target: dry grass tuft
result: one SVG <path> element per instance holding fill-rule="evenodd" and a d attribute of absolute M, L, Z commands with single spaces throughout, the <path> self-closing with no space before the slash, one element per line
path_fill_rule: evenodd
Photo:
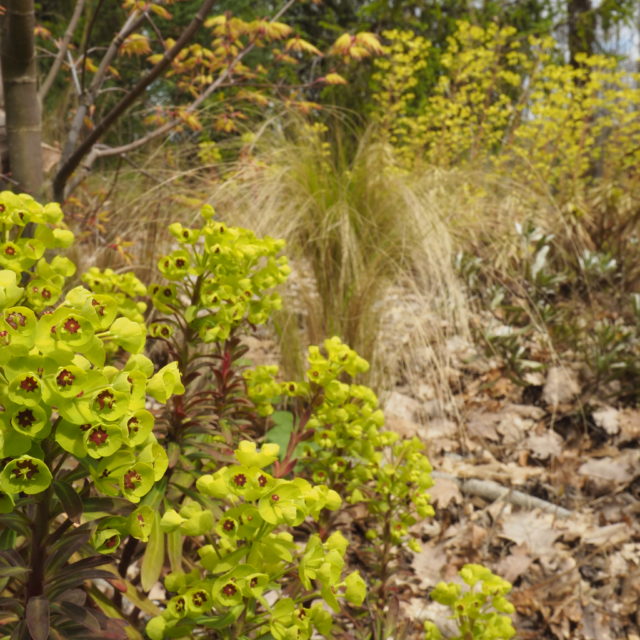
<path fill-rule="evenodd" d="M 298 122 L 263 137 L 252 163 L 239 168 L 234 176 L 217 186 L 211 201 L 233 222 L 287 240 L 287 252 L 295 267 L 284 312 L 279 319 L 285 361 L 293 367 L 300 362 L 299 348 L 336 334 L 374 363 L 369 382 L 381 390 L 396 385 L 398 376 L 424 375 L 437 378 L 447 365 L 438 360 L 446 354 L 442 347 L 447 335 L 466 331 L 467 316 L 466 298 L 454 270 L 455 249 L 449 228 L 448 212 L 439 206 L 427 177 L 399 171 L 389 148 L 365 132 L 354 149 L 347 148 L 341 136 L 341 122 L 333 130 Z M 394 321 L 393 311 L 401 310 L 402 322 Z M 441 390 L 448 385 L 441 378 L 435 385 Z M 417 367 L 416 358 L 428 359 Z"/>

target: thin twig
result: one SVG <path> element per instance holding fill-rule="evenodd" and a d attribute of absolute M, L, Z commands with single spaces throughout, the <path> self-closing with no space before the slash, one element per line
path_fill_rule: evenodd
<path fill-rule="evenodd" d="M 67 52 L 70 41 L 76 28 L 84 7 L 85 0 L 76 0 L 74 10 L 59 46 L 58 52 L 48 73 L 39 90 L 38 97 L 41 103 L 42 103 L 51 87 L 61 67 Z"/>

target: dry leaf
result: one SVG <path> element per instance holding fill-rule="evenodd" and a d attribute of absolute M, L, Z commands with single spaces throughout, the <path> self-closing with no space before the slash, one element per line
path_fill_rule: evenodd
<path fill-rule="evenodd" d="M 601 428 L 610 435 L 616 435 L 620 430 L 620 412 L 614 408 L 607 406 L 593 412 L 592 417 L 597 426 Z"/>
<path fill-rule="evenodd" d="M 439 508 L 446 508 L 452 500 L 457 504 L 462 503 L 462 497 L 458 483 L 454 480 L 440 477 L 436 477 L 434 480 L 434 485 L 429 489 L 429 493 L 431 496 L 431 502 Z"/>
<path fill-rule="evenodd" d="M 536 459 L 545 460 L 551 457 L 556 457 L 562 454 L 564 442 L 560 435 L 553 431 L 548 431 L 540 435 L 530 435 L 525 442 L 524 445 Z"/>
<path fill-rule="evenodd" d="M 580 387 L 573 372 L 564 367 L 551 367 L 548 372 L 542 396 L 543 400 L 549 405 L 554 406 L 569 402 L 580 393 Z"/>
<path fill-rule="evenodd" d="M 615 457 L 607 457 L 599 459 L 592 459 L 580 466 L 578 473 L 581 475 L 587 476 L 601 489 L 605 489 L 615 484 L 622 484 L 630 482 L 638 472 L 640 460 L 640 450 L 625 450 Z"/>
<path fill-rule="evenodd" d="M 496 567 L 497 574 L 510 582 L 513 582 L 526 572 L 532 564 L 533 560 L 529 552 L 527 544 L 515 546 L 510 554 L 499 561 Z"/>
<path fill-rule="evenodd" d="M 443 544 L 431 544 L 423 546 L 422 550 L 418 553 L 414 553 L 411 565 L 414 571 L 420 587 L 426 589 L 435 586 L 442 578 L 442 569 L 447 563 L 447 558 Z"/>
<path fill-rule="evenodd" d="M 550 514 L 546 514 L 535 511 L 519 512 L 509 514 L 503 517 L 501 537 L 507 538 L 519 545 L 526 544 L 530 552 L 538 557 L 555 551 L 553 544 L 561 534 L 553 527 L 554 517 Z"/>
<path fill-rule="evenodd" d="M 626 523 L 622 522 L 600 527 L 596 527 L 584 533 L 582 538 L 585 543 L 600 547 L 601 546 L 615 546 L 628 539 L 631 535 L 632 531 Z"/>

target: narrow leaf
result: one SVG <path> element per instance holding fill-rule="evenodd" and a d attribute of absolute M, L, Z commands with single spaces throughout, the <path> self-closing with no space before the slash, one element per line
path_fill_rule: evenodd
<path fill-rule="evenodd" d="M 183 536 L 178 529 L 166 534 L 167 542 L 166 541 L 167 549 L 167 553 L 172 573 L 173 572 L 182 571 L 182 560 Z"/>
<path fill-rule="evenodd" d="M 69 484 L 63 483 L 58 481 L 54 481 L 53 486 L 55 493 L 60 501 L 64 510 L 69 518 L 75 522 L 78 522 L 79 518 L 83 511 L 83 506 L 81 498 L 73 487 Z"/>
<path fill-rule="evenodd" d="M 141 564 L 141 584 L 144 591 L 148 592 L 151 588 L 158 580 L 162 570 L 164 558 L 164 535 L 160 528 L 160 516 L 158 511 L 154 511 L 154 524 L 153 525 Z"/>
<path fill-rule="evenodd" d="M 50 609 L 48 599 L 43 596 L 34 596 L 29 599 L 26 608 L 26 624 L 33 640 L 47 640 L 50 631 L 49 620 Z"/>

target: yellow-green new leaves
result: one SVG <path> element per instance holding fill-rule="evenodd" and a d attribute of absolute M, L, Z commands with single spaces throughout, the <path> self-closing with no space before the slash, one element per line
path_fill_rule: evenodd
<path fill-rule="evenodd" d="M 159 268 L 163 275 L 173 283 L 152 285 L 150 291 L 153 305 L 164 314 L 180 314 L 203 342 L 219 342 L 227 339 L 232 331 L 244 323 L 260 324 L 265 322 L 273 310 L 280 308 L 281 300 L 278 294 L 269 291 L 284 281 L 290 272 L 286 258 L 278 256 L 285 243 L 269 237 L 258 238 L 249 230 L 228 226 L 213 219 L 213 208 L 205 207 L 202 211 L 204 223 L 200 229 L 188 229 L 177 223 L 168 228 L 181 247 L 159 260 Z"/>
<path fill-rule="evenodd" d="M 278 459 L 278 445 L 266 444 L 259 451 L 254 442 L 242 441 L 234 453 L 240 465 L 222 467 L 213 473 L 200 476 L 195 487 L 204 500 L 213 499 L 213 507 L 207 508 L 188 498 L 179 510 L 167 509 L 159 525 L 166 532 L 176 531 L 189 536 L 205 536 L 210 543 L 199 548 L 200 564 L 204 571 L 197 569 L 188 574 L 177 572 L 168 575 L 165 581 L 166 590 L 177 594 L 169 600 L 163 614 L 151 620 L 145 631 L 154 640 L 163 638 L 173 630 L 186 634 L 199 627 L 227 628 L 237 620 L 276 638 L 309 639 L 315 631 L 328 634 L 332 625 L 331 616 L 318 604 L 306 609 L 301 602 L 318 593 L 334 610 L 339 611 L 338 597 L 359 605 L 366 595 L 364 582 L 357 572 L 342 578 L 347 541 L 340 533 L 334 533 L 323 543 L 317 535 L 312 535 L 304 550 L 294 543 L 292 534 L 280 528 L 299 525 L 307 518 L 317 519 L 321 510 L 339 508 L 341 501 L 337 493 L 322 485 L 314 486 L 300 477 L 290 481 L 274 478 L 264 469 Z M 280 597 L 275 604 L 267 602 L 262 594 L 267 590 L 275 592 L 284 576 L 292 577 L 297 570 L 301 590 L 296 599 Z"/>
<path fill-rule="evenodd" d="M 89 270 L 88 278 L 98 293 L 79 287 L 69 290 L 61 304 L 57 302 L 66 279 L 76 271 L 72 261 L 57 255 L 48 262 L 43 258 L 45 250 L 66 247 L 74 238 L 62 225 L 59 205 L 41 206 L 29 196 L 1 192 L 0 197 L 0 221 L 6 242 L 1 246 L 0 295 L 0 372 L 2 380 L 0 384 L 0 457 L 3 461 L 0 484 L 4 495 L 43 492 L 51 482 L 51 473 L 44 462 L 45 440 L 50 437 L 65 451 L 78 458 L 93 477 L 96 486 L 109 495 L 122 495 L 134 503 L 139 501 L 167 469 L 167 454 L 153 436 L 153 415 L 145 409 L 147 392 L 161 402 L 183 390 L 175 364 L 153 375 L 153 365 L 144 355 L 131 356 L 124 371 L 105 364 L 107 348 L 137 353 L 145 346 L 146 330 L 133 296 L 145 291 L 133 274 L 120 275 Z M 21 238 L 25 226 L 33 223 L 33 238 Z M 98 543 L 102 547 L 114 536 L 102 537 Z M 18 276 L 27 278 L 24 287 L 18 286 Z"/>
<path fill-rule="evenodd" d="M 459 572 L 459 576 L 469 589 L 463 589 L 459 583 L 438 583 L 430 595 L 433 600 L 449 607 L 458 626 L 459 634 L 450 640 L 508 640 L 516 634 L 508 615 L 499 614 L 512 614 L 515 610 L 512 604 L 507 600 L 506 596 L 512 588 L 510 583 L 494 574 L 485 566 L 474 564 L 466 564 Z M 431 622 L 424 622 L 425 640 L 440 640 L 442 636 L 437 626 Z"/>

